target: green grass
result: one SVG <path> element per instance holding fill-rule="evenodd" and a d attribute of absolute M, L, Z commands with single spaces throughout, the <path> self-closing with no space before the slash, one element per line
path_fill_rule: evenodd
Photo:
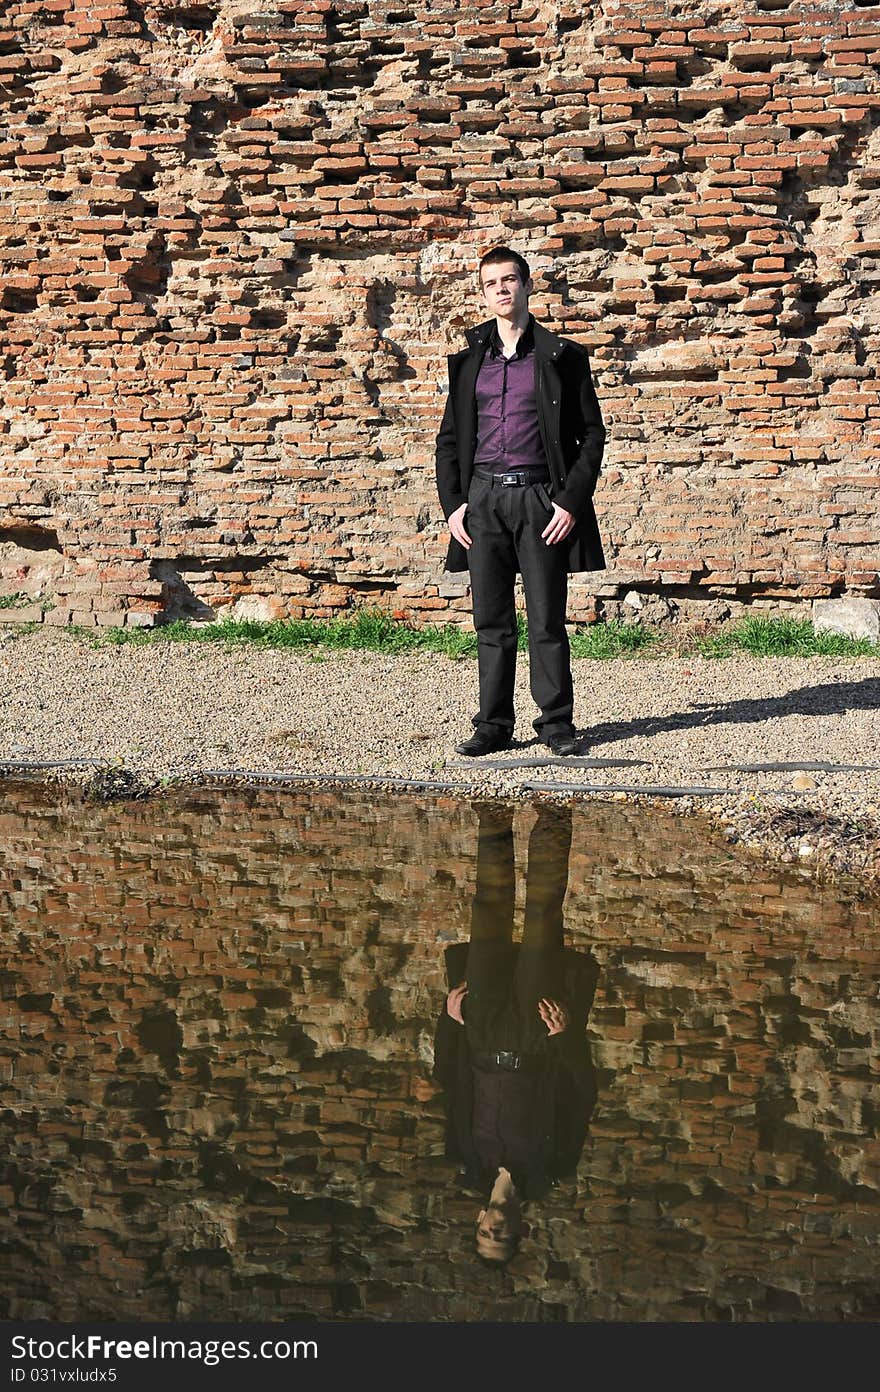
<path fill-rule="evenodd" d="M 227 621 L 197 627 L 186 621 L 177 621 L 152 629 L 110 629 L 98 638 L 98 643 L 143 645 L 170 642 L 226 643 L 304 651 L 317 655 L 328 650 L 361 650 L 395 654 L 425 651 L 436 652 L 454 659 L 473 658 L 477 652 L 476 634 L 454 625 L 416 627 L 396 620 L 379 608 L 363 608 L 350 616 L 328 621 L 300 620 L 266 622 L 253 620 Z M 616 622 L 593 625 L 576 631 L 571 638 L 572 656 L 605 659 L 644 651 L 657 640 L 653 631 Z M 528 651 L 528 632 L 524 615 L 518 614 L 518 651 Z"/>
<path fill-rule="evenodd" d="M 396 620 L 386 610 L 366 607 L 332 620 L 322 621 L 308 619 L 283 621 L 229 620 L 202 626 L 180 620 L 153 629 L 84 630 L 79 636 L 96 646 L 161 644 L 170 642 L 217 643 L 299 651 L 320 662 L 332 651 L 357 650 L 396 654 L 435 652 L 456 660 L 476 657 L 477 642 L 475 633 L 452 624 L 418 627 Z M 572 657 L 599 660 L 638 656 L 658 658 L 671 654 L 723 658 L 744 652 L 757 656 L 880 656 L 880 645 L 826 633 L 815 634 L 810 620 L 772 619 L 750 616 L 729 627 L 710 634 L 688 634 L 687 629 L 663 629 L 614 621 L 580 627 L 571 634 Z M 518 615 L 518 650 L 527 651 L 528 633 L 524 615 Z"/>
<path fill-rule="evenodd" d="M 421 651 L 434 651 L 453 658 L 476 656 L 476 635 L 451 624 L 440 627 L 418 628 L 395 620 L 382 609 L 363 608 L 350 617 L 321 621 L 304 619 L 284 621 L 229 620 L 198 627 L 181 620 L 152 629 L 109 629 L 102 637 L 103 642 L 116 645 L 127 644 L 141 645 L 171 642 L 221 643 L 303 651 L 330 650 L 362 650 L 396 654 Z"/>
<path fill-rule="evenodd" d="M 572 657 L 603 660 L 632 655 L 650 655 L 648 651 L 657 643 L 658 635 L 656 631 L 636 624 L 627 625 L 615 620 L 607 623 L 598 623 L 577 629 L 572 635 L 570 641 Z"/>
<path fill-rule="evenodd" d="M 816 633 L 810 620 L 776 619 L 748 616 L 731 627 L 716 634 L 694 639 L 696 650 L 703 656 L 713 658 L 729 657 L 736 652 L 745 652 L 758 657 L 861 656 L 880 656 L 880 646 L 865 639 L 854 639 L 826 632 Z"/>

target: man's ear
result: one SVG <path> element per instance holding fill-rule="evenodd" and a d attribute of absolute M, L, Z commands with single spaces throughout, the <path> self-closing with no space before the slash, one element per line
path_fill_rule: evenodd
<path fill-rule="evenodd" d="M 486 1215 L 487 1210 L 484 1208 L 479 1211 L 477 1222 L 477 1226 L 482 1222 Z"/>
<path fill-rule="evenodd" d="M 530 276 L 524 285 L 524 289 L 527 295 L 531 295 L 534 291 L 534 286 L 532 277 Z"/>

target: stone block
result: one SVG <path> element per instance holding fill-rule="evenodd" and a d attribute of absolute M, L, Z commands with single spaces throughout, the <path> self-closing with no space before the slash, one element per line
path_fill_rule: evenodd
<path fill-rule="evenodd" d="M 442 598 L 453 598 L 465 596 L 468 592 L 469 584 L 467 572 L 444 572 L 438 585 L 438 595 Z"/>
<path fill-rule="evenodd" d="M 844 597 L 836 599 L 814 599 L 812 606 L 812 620 L 815 633 L 830 632 L 853 638 L 865 638 L 875 642 L 880 641 L 880 601 L 855 597 Z"/>
<path fill-rule="evenodd" d="M 270 622 L 281 617 L 281 607 L 278 600 L 269 597 L 256 595 L 245 595 L 230 605 L 218 606 L 215 612 L 215 620 L 220 621 L 228 619 L 238 621 L 248 620 Z"/>
<path fill-rule="evenodd" d="M 40 603 L 32 603 L 5 608 L 0 608 L 0 625 L 21 625 L 43 621 L 43 611 Z"/>

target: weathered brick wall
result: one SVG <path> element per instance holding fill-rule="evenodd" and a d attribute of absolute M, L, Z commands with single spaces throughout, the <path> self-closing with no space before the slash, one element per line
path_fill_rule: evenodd
<path fill-rule="evenodd" d="M 414 1099 L 443 992 L 442 948 L 467 936 L 476 835 L 473 809 L 447 800 L 269 793 L 102 808 L 66 807 L 35 791 L 16 794 L 1 809 L 0 909 L 8 926 L 0 959 L 0 1317 L 282 1319 L 304 1313 L 378 1319 L 741 1319 L 878 1317 L 875 1255 L 880 1215 L 876 904 L 794 873 L 766 877 L 743 852 L 701 843 L 681 818 L 653 813 L 648 827 L 621 806 L 575 808 L 565 932 L 601 968 L 589 1027 L 599 1098 L 577 1176 L 529 1210 L 531 1234 L 504 1275 L 481 1269 L 470 1248 L 474 1201 L 460 1196 L 443 1153 L 439 1106 Z M 520 891 L 532 810 L 516 813 Z"/>
<path fill-rule="evenodd" d="M 772 604 L 843 591 L 880 594 L 877 507 L 878 368 L 880 9 L 863 6 L 559 0 L 446 8 L 423 0 L 281 0 L 260 11 L 239 0 L 37 0 L 9 5 L 0 24 L 2 335 L 0 593 L 31 597 L 31 606 L 1 613 L 53 621 L 152 623 L 161 614 L 325 615 L 366 597 L 422 618 L 464 614 L 462 587 L 441 582 L 445 535 L 433 487 L 432 446 L 445 388 L 445 354 L 481 312 L 472 277 L 479 252 L 503 238 L 535 265 L 538 316 L 589 346 L 611 437 L 597 499 L 611 569 L 575 586 L 571 616 L 610 614 L 630 587 L 682 601 Z"/>

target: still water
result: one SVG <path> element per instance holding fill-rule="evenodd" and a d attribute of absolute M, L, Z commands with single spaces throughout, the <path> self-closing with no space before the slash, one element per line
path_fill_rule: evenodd
<path fill-rule="evenodd" d="M 208 791 L 99 806 L 28 784 L 2 787 L 0 1102 L 0 1316 L 13 1319 L 704 1320 L 878 1319 L 876 1257 L 880 1225 L 877 904 L 848 888 L 817 888 L 797 870 L 770 871 L 685 818 L 618 805 L 488 807 L 455 799 L 301 791 Z M 489 1264 L 475 1253 L 476 1216 L 484 1206 L 502 1132 L 521 1197 L 519 1243 L 509 1262 Z M 567 1026 L 551 1039 L 537 1015 L 538 998 L 567 1010 Z M 467 978 L 462 1025 L 444 1010 L 448 988 Z M 518 957 L 509 946 L 510 930 L 526 938 Z"/>

